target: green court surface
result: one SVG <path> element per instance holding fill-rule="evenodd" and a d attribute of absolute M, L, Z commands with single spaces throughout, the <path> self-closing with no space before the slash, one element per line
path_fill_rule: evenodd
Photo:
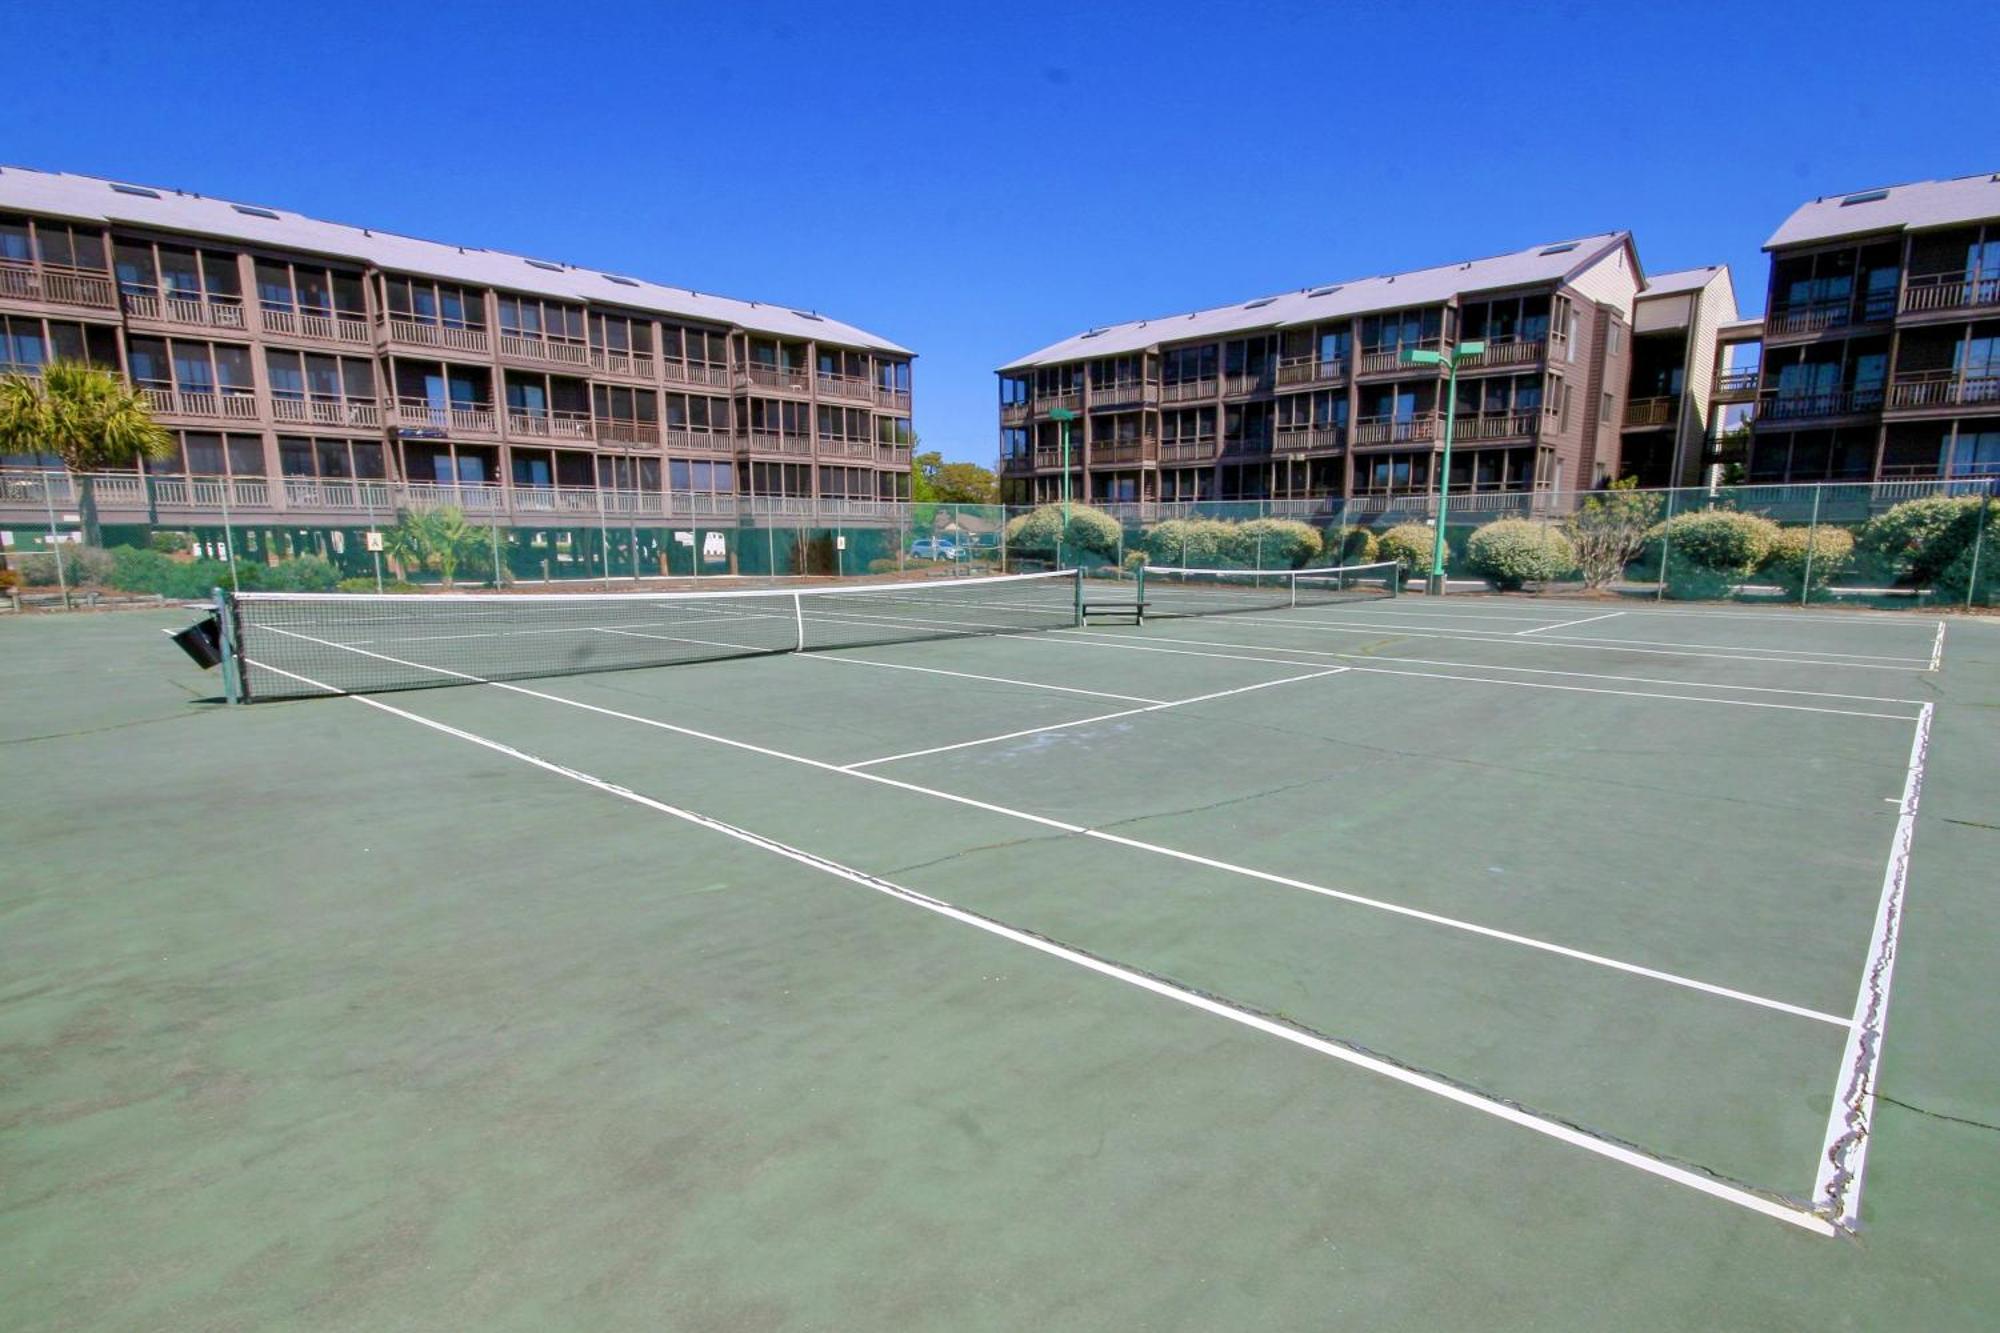
<path fill-rule="evenodd" d="M 916 643 L 234 708 L 162 636 L 188 612 L 15 617 L 0 624 L 8 828 L 0 933 L 0 1294 L 7 1328 L 1992 1327 L 2000 1317 L 2000 894 L 2000 623 L 1985 619 L 1465 596 L 1387 601 Z"/>

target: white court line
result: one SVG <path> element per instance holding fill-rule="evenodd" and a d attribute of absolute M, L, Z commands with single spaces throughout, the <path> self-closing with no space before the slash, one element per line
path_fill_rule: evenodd
<path fill-rule="evenodd" d="M 1625 612 L 1616 611 L 1586 618 L 1532 628 L 1515 632 L 1516 637 L 1539 634 L 1550 631 L 1622 616 Z"/>
<path fill-rule="evenodd" d="M 863 781 L 870 782 L 1141 851 L 1499 941 L 1844 1028 L 1847 1018 L 1472 922 L 1119 835 L 867 771 L 846 769 L 836 764 L 549 693 L 511 682 L 492 681 L 453 670 L 416 663 L 287 630 L 274 630 L 280 634 L 489 687 Z"/>
<path fill-rule="evenodd" d="M 1934 640 L 1928 670 L 1934 672 L 1940 670 L 1946 635 L 1946 622 L 1940 618 Z"/>
<path fill-rule="evenodd" d="M 1281 1021 L 958 906 L 938 898 L 698 812 L 678 807 L 475 733 L 364 696 L 345 695 L 356 702 L 844 880 L 988 934 L 1380 1076 L 1710 1196 L 1828 1237 L 1836 1233 L 1825 1219 L 1775 1199 L 1661 1159 L 1494 1098 Z M 278 668 L 255 664 L 336 695 L 344 692 Z"/>
<path fill-rule="evenodd" d="M 829 652 L 791 653 L 799 661 L 841 663 L 907 671 L 986 682 L 1021 686 L 1050 691 L 1146 704 L 1159 704 L 1166 702 L 1157 699 L 1009 677 L 1003 677 L 901 663 L 895 663 L 837 655 Z"/>
<path fill-rule="evenodd" d="M 1857 624 L 1875 627 L 1909 627 L 1916 618 L 1908 611 L 1857 608 L 1839 612 L 1811 612 L 1781 609 L 1771 610 L 1720 610 L 1705 611 L 1664 607 L 1648 598 L 1626 597 L 1623 609 L 1628 616 L 1678 619 L 1765 620 L 1796 623 Z M 1392 612 L 1407 604 L 1413 614 L 1424 614 L 1418 607 L 1427 598 L 1411 595 L 1370 603 L 1356 603 L 1345 606 L 1329 604 L 1310 609 L 1335 613 L 1347 609 Z M 1577 609 L 1584 609 L 1601 603 L 1577 597 Z M 1455 602 L 1462 610 L 1477 603 L 1462 596 Z M 1553 605 L 1567 599 L 1551 597 L 1546 604 Z M 1528 617 L 1491 616 L 1495 619 Z"/>
<path fill-rule="evenodd" d="M 1900 928 L 1904 917 L 1909 867 L 1934 707 L 1926 703 L 1916 723 L 1899 813 L 1856 1002 L 1842 1057 L 1815 1180 L 1815 1203 L 1819 1211 L 1850 1231 L 1858 1225 L 1861 1194 Z"/>
<path fill-rule="evenodd" d="M 1637 641 L 1578 639 L 1538 639 L 1537 648 L 1614 652 L 1632 654 L 1762 662 L 1766 664 L 1921 672 L 1927 668 L 1913 665 L 1887 665 L 1882 663 L 1771 656 L 1769 652 L 1786 650 L 1695 651 L 1691 648 L 1629 646 Z M 1236 622 L 1270 625 L 1297 631 L 1346 634 L 1368 634 L 1386 629 L 1410 638 L 1424 638 L 1477 643 L 1504 644 L 1517 639 L 1512 632 L 1473 633 L 1414 630 L 1398 625 L 1352 621 L 1332 622 L 1311 618 L 1283 619 L 1257 615 L 1236 615 Z M 1895 659 L 1914 663 L 1917 659 Z"/>
<path fill-rule="evenodd" d="M 1036 734 L 1073 729 L 1116 719 L 1161 711 L 1350 671 L 1350 667 L 1334 667 L 1321 671 L 1248 685 L 1178 700 L 1153 703 L 1147 706 L 1019 730 L 1008 733 L 890 755 L 843 765 L 846 772 L 901 760 L 977 747 Z"/>
<path fill-rule="evenodd" d="M 1501 680 L 1483 676 L 1462 676 L 1444 672 L 1405 670 L 1375 665 L 1351 667 L 1354 672 L 1449 680 L 1517 688 L 1528 688 L 1654 699 L 1704 705 L 1746 707 L 1910 722 L 1913 715 L 1738 699 L 1711 698 L 1655 691 L 1603 688 L 1535 681 Z M 1007 636 L 1027 641 L 1116 648 L 1123 650 L 1271 662 L 1288 659 L 1263 658 L 1132 643 L 1133 635 L 1071 629 L 1048 634 Z M 1348 654 L 1275 646 L 1174 638 L 1174 643 L 1263 650 L 1274 652 L 1375 662 L 1392 661 L 1422 662 L 1426 659 L 1385 658 L 1378 655 Z M 1475 670 L 1501 669 L 1474 663 L 1433 663 Z M 1288 660 L 1297 665 L 1309 665 L 1294 658 Z M 1708 688 L 1751 688 L 1747 687 L 1704 686 Z M 1610 675 L 1604 679 L 1635 679 Z"/>

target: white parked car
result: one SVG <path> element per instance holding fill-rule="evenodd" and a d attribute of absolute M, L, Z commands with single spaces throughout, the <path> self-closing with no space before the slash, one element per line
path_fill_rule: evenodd
<path fill-rule="evenodd" d="M 944 560 L 956 560 L 962 558 L 962 552 L 950 539 L 926 537 L 915 540 L 910 547 L 910 555 L 918 558 Z"/>

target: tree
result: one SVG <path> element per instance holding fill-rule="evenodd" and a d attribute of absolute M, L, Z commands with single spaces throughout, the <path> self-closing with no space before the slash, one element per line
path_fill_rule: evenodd
<path fill-rule="evenodd" d="M 101 532 L 94 494 L 94 473 L 107 468 L 134 466 L 138 460 L 172 457 L 177 446 L 173 435 L 153 420 L 142 398 L 131 386 L 111 372 L 82 363 L 57 360 L 44 366 L 39 376 L 12 374 L 0 380 L 0 454 L 41 454 L 57 456 L 76 477 L 84 540 L 91 547 L 101 546 Z"/>
<path fill-rule="evenodd" d="M 460 564 L 477 558 L 488 546 L 490 535 L 484 530 L 468 523 L 460 509 L 449 505 L 433 509 L 402 513 L 395 527 L 384 534 L 384 550 L 405 573 L 421 570 L 436 570 L 446 585 L 452 584 Z"/>
<path fill-rule="evenodd" d="M 1575 563 L 1587 587 L 1595 590 L 1620 576 L 1626 566 L 1642 552 L 1663 505 L 1659 496 L 1638 492 L 1636 478 L 1626 477 L 1613 482 L 1604 491 L 1590 497 L 1562 526 L 1574 550 Z"/>
<path fill-rule="evenodd" d="M 991 470 L 972 463 L 944 461 L 940 450 L 932 450 L 913 455 L 912 501 L 960 504 L 992 504 L 998 502 L 998 481 Z M 913 448 L 918 440 L 912 435 Z"/>

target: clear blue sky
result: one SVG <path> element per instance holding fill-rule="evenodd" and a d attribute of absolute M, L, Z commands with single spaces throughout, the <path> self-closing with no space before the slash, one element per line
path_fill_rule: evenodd
<path fill-rule="evenodd" d="M 1132 4 L 556 4 L 357 6 L 340 11 L 109 0 L 81 22 L 34 24 L 35 59 L 9 62 L 6 159 L 287 207 L 325 217 L 640 274 L 682 286 L 821 309 L 918 349 L 916 427 L 929 447 L 989 464 L 995 451 L 994 366 L 1083 327 L 1199 307 L 1331 280 L 1463 259 L 1591 231 L 1632 227 L 1649 272 L 1727 261 L 1752 314 L 1762 305 L 1761 241 L 1802 198 L 1863 186 L 2000 169 L 1987 77 L 2000 26 L 1991 4 L 1628 5 Z"/>

